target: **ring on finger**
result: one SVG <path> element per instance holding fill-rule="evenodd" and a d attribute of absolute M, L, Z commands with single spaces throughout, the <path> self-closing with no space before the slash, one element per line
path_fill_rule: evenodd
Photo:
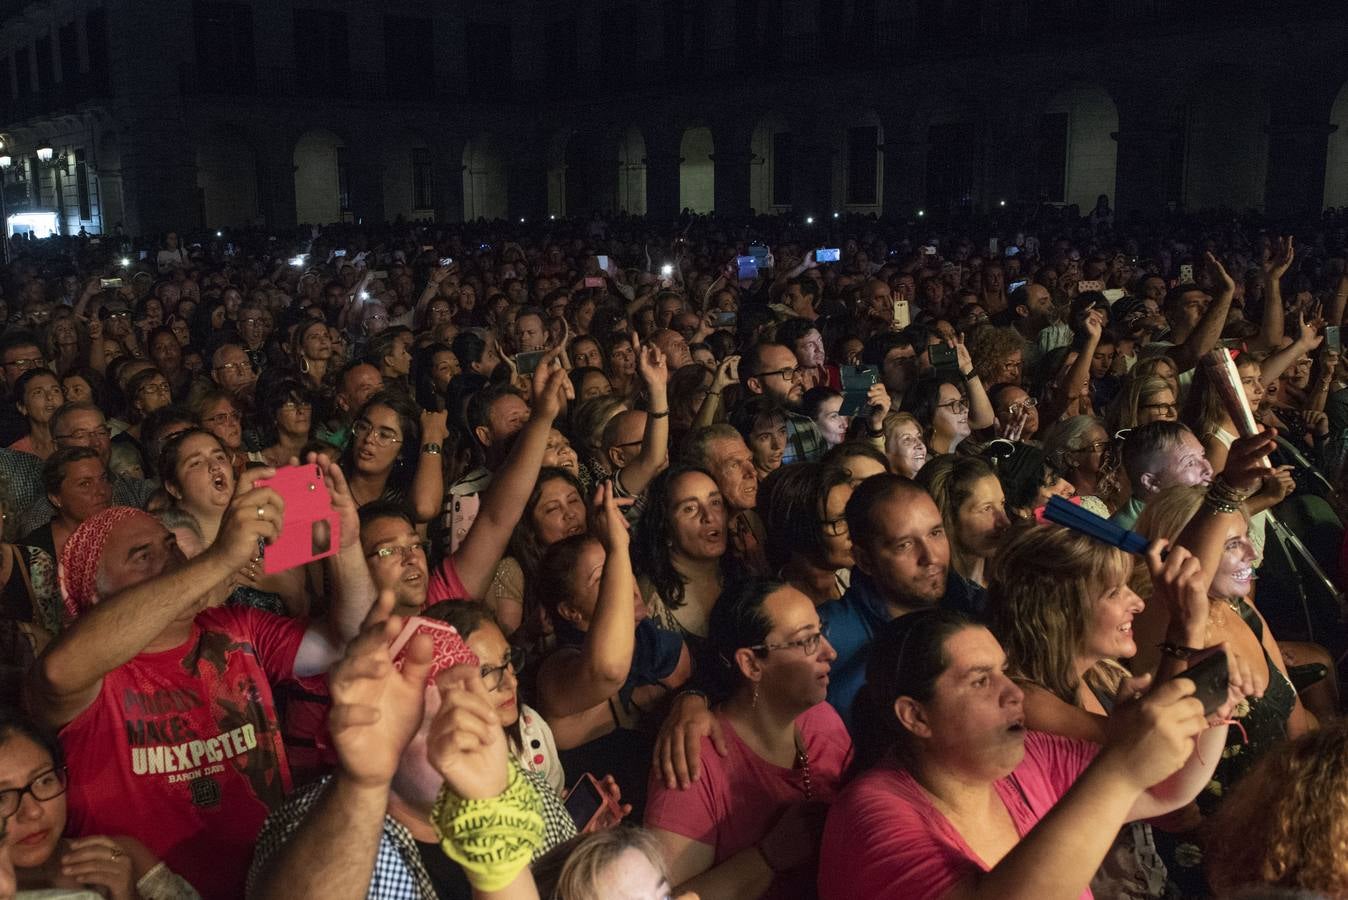
<path fill-rule="evenodd" d="M 256 511 L 257 513 L 257 518 L 260 520 L 265 518 L 265 507 L 259 506 Z"/>

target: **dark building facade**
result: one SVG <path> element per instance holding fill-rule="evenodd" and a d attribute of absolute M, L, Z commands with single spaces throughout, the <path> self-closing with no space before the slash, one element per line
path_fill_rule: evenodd
<path fill-rule="evenodd" d="M 1034 200 L 1090 205 L 1103 193 L 1121 210 L 1227 207 L 1283 214 L 1348 203 L 1348 9 L 1334 1 L 1180 0 L 493 0 L 428 4 L 389 0 L 45 0 L 0 3 L 0 134 L 12 163 L 5 172 L 10 210 L 55 211 L 60 229 L 144 233 L 176 228 L 436 216 L 443 219 L 577 215 L 597 208 L 672 217 L 679 209 L 911 215 Z"/>

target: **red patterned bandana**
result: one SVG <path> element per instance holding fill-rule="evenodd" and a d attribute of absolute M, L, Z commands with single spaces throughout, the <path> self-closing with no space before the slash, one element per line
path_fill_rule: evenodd
<path fill-rule="evenodd" d="M 154 520 L 149 514 L 132 507 L 112 507 L 87 519 L 69 536 L 60 555 L 60 584 L 63 596 L 67 621 L 71 621 L 100 600 L 96 586 L 98 568 L 108 537 L 118 524 L 136 517 Z"/>

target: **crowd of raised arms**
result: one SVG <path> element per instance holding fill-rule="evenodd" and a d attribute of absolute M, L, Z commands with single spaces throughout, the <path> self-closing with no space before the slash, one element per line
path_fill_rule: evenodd
<path fill-rule="evenodd" d="M 1339 717 L 1337 660 L 1348 648 L 1341 606 L 1348 373 L 1340 364 L 1339 326 L 1348 303 L 1348 221 L 1333 214 L 1280 225 L 1234 215 L 1126 221 L 1102 202 L 1082 219 L 1051 210 L 947 223 L 696 217 L 665 223 L 619 217 L 459 225 L 422 223 L 12 241 L 0 299 L 0 898 L 564 898 L 1136 898 L 1348 896 L 1348 732 Z M 1108 520 L 1135 533 L 1130 554 L 1099 538 Z M 299 536 L 300 565 L 280 565 L 281 535 Z M 1222 348 L 1232 357 L 1254 424 L 1243 413 Z M 299 465 L 313 496 L 282 489 Z M 1063 527 L 1062 509 L 1097 527 Z"/>

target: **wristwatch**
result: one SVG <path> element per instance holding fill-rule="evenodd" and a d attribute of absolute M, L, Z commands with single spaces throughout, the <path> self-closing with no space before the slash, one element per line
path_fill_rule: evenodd
<path fill-rule="evenodd" d="M 421 446 L 421 453 L 436 455 L 441 455 L 442 451 L 442 446 L 438 443 L 426 443 Z"/>

